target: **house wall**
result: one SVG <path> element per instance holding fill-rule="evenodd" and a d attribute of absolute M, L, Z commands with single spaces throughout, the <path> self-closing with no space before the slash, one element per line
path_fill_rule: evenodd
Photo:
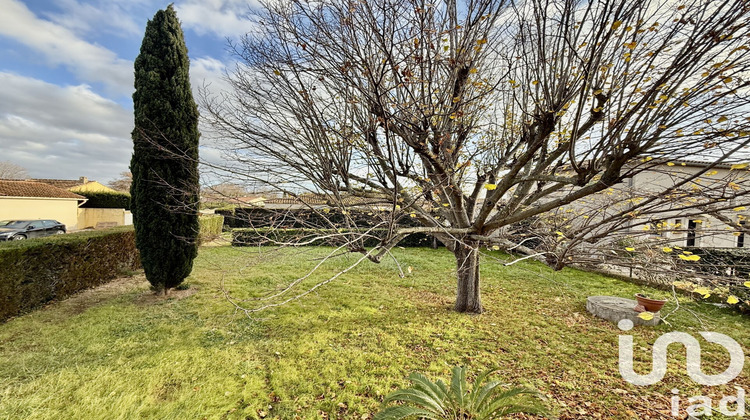
<path fill-rule="evenodd" d="M 677 162 L 673 165 L 662 164 L 638 174 L 604 191 L 573 203 L 558 210 L 555 214 L 561 217 L 571 217 L 570 225 L 578 227 L 592 225 L 629 209 L 641 199 L 654 193 L 660 193 L 691 176 L 701 172 L 704 168 L 688 164 L 684 165 Z M 733 248 L 738 246 L 737 232 L 725 223 L 706 214 L 693 216 L 688 218 L 685 214 L 697 211 L 669 210 L 669 202 L 667 201 L 658 207 L 663 211 L 656 216 L 639 216 L 632 220 L 626 219 L 625 231 L 617 231 L 623 234 L 629 233 L 636 238 L 657 240 L 665 245 L 687 247 L 689 219 L 700 221 L 695 226 L 695 247 L 710 247 Z M 727 168 L 710 169 L 700 177 L 700 182 L 683 185 L 681 189 L 699 188 L 704 189 L 727 188 L 728 180 L 737 181 L 750 175 L 750 171 L 731 170 Z M 750 224 L 750 209 L 736 211 L 732 208 L 740 205 L 728 200 L 725 205 L 729 208 L 722 213 L 734 221 L 746 220 Z M 750 249 L 750 233 L 743 236 L 744 247 Z M 605 225 L 593 232 L 600 235 L 612 229 Z M 587 214 L 587 219 L 575 218 L 574 214 Z M 675 203 L 677 208 L 682 207 L 682 203 Z M 622 236 L 612 234 L 613 238 Z"/>
<path fill-rule="evenodd" d="M 97 208 L 79 208 L 77 222 L 79 229 L 92 228 L 96 228 L 99 223 L 114 223 L 118 226 L 124 225 L 126 211 L 123 209 Z"/>
<path fill-rule="evenodd" d="M 666 214 L 667 227 L 660 236 L 668 240 L 672 245 L 686 246 L 689 219 L 697 220 L 695 227 L 695 246 L 702 247 L 737 247 L 737 236 L 721 221 L 707 215 L 689 218 L 675 212 Z M 655 169 L 643 172 L 635 176 L 632 182 L 633 187 L 637 190 L 646 191 L 661 191 L 676 184 L 686 177 L 697 174 L 705 168 L 676 163 L 672 166 L 661 165 Z M 700 177 L 700 182 L 687 184 L 684 188 L 712 188 L 725 185 L 728 179 L 736 177 L 743 178 L 747 175 L 745 171 L 732 171 L 726 168 L 710 169 Z M 750 216 L 747 211 L 734 212 L 730 210 L 726 215 L 736 219 L 741 215 L 745 217 Z M 750 241 L 745 246 L 750 246 Z M 675 227 L 678 222 L 680 226 Z"/>
<path fill-rule="evenodd" d="M 17 219 L 23 220 L 34 219 L 53 219 L 65 224 L 68 230 L 73 230 L 78 228 L 78 199 L 30 198 L 8 197 L 0 197 L 0 220 Z"/>

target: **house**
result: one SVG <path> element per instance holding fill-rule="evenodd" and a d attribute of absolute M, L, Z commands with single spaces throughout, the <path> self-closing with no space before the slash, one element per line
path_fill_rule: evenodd
<path fill-rule="evenodd" d="M 750 239 L 741 231 L 750 214 L 750 198 L 746 194 L 750 189 L 750 174 L 745 165 L 715 164 L 699 161 L 662 159 L 658 161 L 646 161 L 643 168 L 632 177 L 604 191 L 552 211 L 559 222 L 553 230 L 568 228 L 578 231 L 589 229 L 587 236 L 617 240 L 624 237 L 644 239 L 667 246 L 712 248 L 739 248 L 750 247 Z M 706 196 L 729 198 L 707 204 Z M 627 217 L 610 219 L 626 211 Z M 614 220 L 597 227 L 593 227 L 605 220 Z M 649 200 L 658 196 L 658 200 L 644 206 Z M 739 197 L 731 199 L 734 194 Z"/>
<path fill-rule="evenodd" d="M 11 180 L 0 180 L 0 220 L 17 219 L 54 219 L 66 225 L 68 230 L 74 230 L 78 228 L 78 216 L 79 206 L 85 202 L 86 198 L 71 191 L 48 184 L 39 182 Z"/>
<path fill-rule="evenodd" d="M 132 224 L 132 214 L 128 211 L 122 208 L 78 208 L 78 212 L 76 225 L 78 229 L 82 229 L 99 228 Z M 76 180 L 58 179 L 29 179 L 25 181 L 42 183 L 84 195 L 91 192 L 100 193 L 104 193 L 123 194 L 96 181 L 90 180 L 86 177 L 81 177 Z"/>

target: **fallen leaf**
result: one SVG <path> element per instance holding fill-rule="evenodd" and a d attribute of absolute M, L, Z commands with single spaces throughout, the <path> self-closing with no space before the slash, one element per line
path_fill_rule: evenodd
<path fill-rule="evenodd" d="M 638 317 L 644 320 L 649 321 L 653 319 L 654 318 L 654 314 L 650 312 L 643 312 L 639 314 Z"/>

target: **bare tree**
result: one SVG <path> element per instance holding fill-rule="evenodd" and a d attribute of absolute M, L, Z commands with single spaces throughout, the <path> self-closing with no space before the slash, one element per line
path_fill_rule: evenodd
<path fill-rule="evenodd" d="M 118 191 L 126 192 L 130 193 L 130 187 L 132 183 L 132 173 L 128 171 L 120 172 L 120 176 L 116 179 L 108 183 L 109 187 Z"/>
<path fill-rule="evenodd" d="M 0 161 L 0 179 L 25 179 L 29 177 L 27 170 L 23 167 L 19 165 L 13 163 L 9 161 Z"/>
<path fill-rule="evenodd" d="M 606 0 L 595 2 L 553 1 L 505 2 L 501 0 L 444 1 L 392 0 L 366 1 L 334 0 L 325 2 L 269 2 L 263 15 L 257 17 L 257 33 L 248 34 L 234 49 L 240 62 L 227 79 L 235 90 L 222 95 L 203 94 L 203 115 L 226 143 L 227 172 L 295 194 L 305 188 L 325 196 L 332 207 L 346 212 L 348 196 L 378 198 L 390 208 L 387 233 L 375 249 L 351 247 L 376 263 L 405 236 L 418 232 L 435 235 L 456 255 L 458 283 L 455 311 L 481 313 L 479 251 L 484 242 L 533 253 L 530 248 L 507 239 L 509 230 L 606 191 L 663 160 L 693 159 L 719 164 L 741 163 L 748 141 L 748 13 L 748 2 L 689 1 L 685 2 Z M 703 196 L 702 207 L 737 198 L 735 189 L 725 188 Z M 673 188 L 664 188 L 650 197 L 654 210 L 673 201 Z M 567 258 L 549 258 L 547 262 L 557 270 L 565 266 Z M 398 227 L 398 219 L 418 220 L 420 227 Z M 622 215 L 597 219 L 598 225 L 627 218 Z M 595 228 L 576 242 L 595 241 Z"/>

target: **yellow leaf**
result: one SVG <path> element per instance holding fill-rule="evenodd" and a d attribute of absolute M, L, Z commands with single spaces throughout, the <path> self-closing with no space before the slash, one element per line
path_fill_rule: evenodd
<path fill-rule="evenodd" d="M 625 250 L 631 252 L 635 251 L 635 248 L 631 247 L 626 247 Z"/>
<path fill-rule="evenodd" d="M 498 250 L 500 249 L 499 246 L 495 245 L 493 246 L 492 247 L 493 250 Z"/>
<path fill-rule="evenodd" d="M 745 169 L 748 165 L 748 163 L 743 163 L 739 164 L 735 164 L 731 166 L 730 170 L 736 170 Z"/>
<path fill-rule="evenodd" d="M 481 39 L 476 41 L 476 43 L 479 45 L 486 44 L 487 42 L 487 40 L 485 39 Z"/>
<path fill-rule="evenodd" d="M 416 218 L 416 214 L 415 213 L 411 213 L 410 216 L 412 218 Z"/>
<path fill-rule="evenodd" d="M 667 166 L 674 166 L 676 165 L 672 162 L 669 162 L 668 161 Z"/>
<path fill-rule="evenodd" d="M 624 46 L 631 50 L 636 49 L 634 48 L 638 45 L 637 44 L 636 42 L 632 42 L 628 43 L 624 43 L 623 46 Z"/>
<path fill-rule="evenodd" d="M 495 184 L 487 184 L 483 187 L 486 189 L 492 191 L 490 190 L 495 190 L 497 187 L 497 185 Z"/>
<path fill-rule="evenodd" d="M 732 305 L 735 304 L 739 303 L 739 299 L 735 296 L 734 295 L 730 295 L 727 299 L 727 303 Z"/>
<path fill-rule="evenodd" d="M 412 266 L 408 266 L 407 269 L 407 271 L 411 274 L 413 272 L 413 268 Z"/>
<path fill-rule="evenodd" d="M 473 74 L 477 73 L 477 69 L 475 68 L 471 68 L 469 71 L 469 73 Z"/>
<path fill-rule="evenodd" d="M 693 290 L 693 292 L 703 295 L 709 295 L 711 290 L 705 287 L 698 287 Z"/>
<path fill-rule="evenodd" d="M 562 232 L 558 231 L 555 232 L 555 233 L 560 236 L 564 236 L 564 234 Z"/>
<path fill-rule="evenodd" d="M 644 320 L 649 321 L 654 319 L 654 314 L 651 312 L 643 312 L 639 314 L 638 317 Z"/>
<path fill-rule="evenodd" d="M 746 207 L 744 206 L 739 206 L 741 207 L 737 207 L 732 210 L 736 211 L 741 211 L 746 210 Z"/>
<path fill-rule="evenodd" d="M 532 85 L 536 85 L 540 82 L 538 80 L 534 80 L 533 82 L 532 80 Z"/>
<path fill-rule="evenodd" d="M 278 76 L 282 75 L 281 74 L 279 70 L 274 70 L 274 74 Z"/>
<path fill-rule="evenodd" d="M 717 119 L 717 122 L 721 123 L 727 121 L 728 119 L 727 117 L 723 116 L 721 116 L 721 117 Z"/>
<path fill-rule="evenodd" d="M 744 283 L 744 286 L 750 288 L 750 281 L 748 281 Z"/>
<path fill-rule="evenodd" d="M 612 30 L 616 30 L 622 25 L 622 21 L 618 20 L 618 21 L 613 22 L 612 26 Z"/>
<path fill-rule="evenodd" d="M 679 255 L 679 258 L 686 261 L 698 261 L 702 258 L 700 256 L 696 255 L 681 255 L 683 254 Z"/>
<path fill-rule="evenodd" d="M 663 247 L 663 252 L 667 253 L 671 253 L 673 251 L 672 248 L 668 247 Z"/>

